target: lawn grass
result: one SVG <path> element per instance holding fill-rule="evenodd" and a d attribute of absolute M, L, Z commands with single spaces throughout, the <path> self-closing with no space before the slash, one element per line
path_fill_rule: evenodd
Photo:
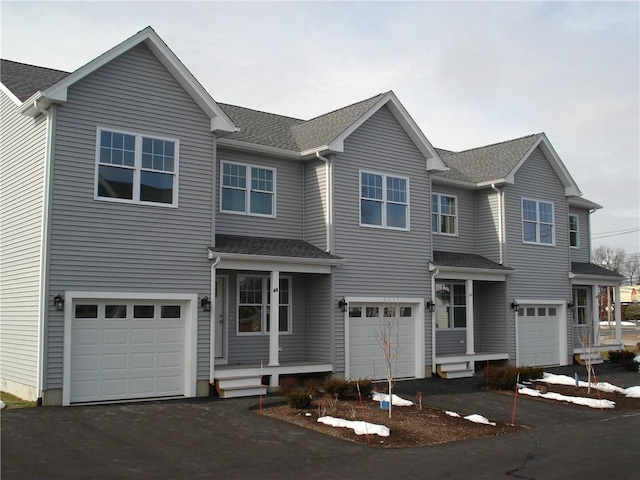
<path fill-rule="evenodd" d="M 36 402 L 32 401 L 27 401 L 5 392 L 0 392 L 0 398 L 5 404 L 7 409 L 28 408 L 36 406 Z"/>

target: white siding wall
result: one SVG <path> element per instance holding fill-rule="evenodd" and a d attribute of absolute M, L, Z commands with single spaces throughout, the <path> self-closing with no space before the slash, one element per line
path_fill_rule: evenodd
<path fill-rule="evenodd" d="M 38 347 L 38 318 L 44 172 L 46 135 L 46 120 L 43 115 L 35 119 L 19 115 L 16 111 L 17 107 L 4 93 L 0 92 L 0 216 L 1 220 L 0 235 L 0 389 L 23 396 L 27 394 L 33 401 L 40 393 L 36 392 Z"/>
<path fill-rule="evenodd" d="M 60 106 L 56 138 L 54 182 L 50 291 L 52 295 L 67 289 L 81 290 L 166 292 L 208 294 L 210 288 L 209 265 L 206 248 L 212 243 L 212 217 L 215 140 L 209 130 L 209 120 L 147 48 L 141 44 L 69 88 L 68 102 Z M 173 208 L 108 202 L 94 200 L 94 183 L 96 132 L 98 126 L 179 139 L 179 207 Z M 62 383 L 62 315 L 49 311 L 47 383 L 49 388 L 60 388 Z M 209 317 L 200 311 L 198 342 L 198 379 L 208 378 L 209 338 Z"/>
<path fill-rule="evenodd" d="M 335 243 L 335 254 L 345 259 L 345 263 L 334 270 L 334 298 L 336 342 L 335 369 L 341 372 L 344 368 L 344 325 L 342 314 L 337 307 L 338 299 L 344 296 L 366 296 L 391 297 L 398 296 L 430 298 L 430 283 L 427 266 L 430 259 L 431 243 L 430 220 L 430 183 L 423 158 L 387 108 L 382 108 L 349 137 L 345 142 L 345 152 L 336 156 L 334 165 Z M 359 169 L 395 175 L 410 177 L 410 231 L 399 231 L 359 226 Z M 425 338 L 427 359 L 431 354 L 431 341 Z M 430 339 L 430 324 L 426 324 L 425 330 Z"/>

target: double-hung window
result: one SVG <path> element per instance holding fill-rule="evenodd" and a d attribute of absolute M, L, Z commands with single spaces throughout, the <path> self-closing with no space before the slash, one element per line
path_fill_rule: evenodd
<path fill-rule="evenodd" d="M 457 235 L 457 202 L 455 196 L 437 194 L 433 193 L 431 197 L 432 201 L 432 232 L 434 233 L 448 235 Z"/>
<path fill-rule="evenodd" d="M 522 198 L 522 222 L 523 242 L 547 245 L 554 245 L 554 208 L 553 203 Z"/>
<path fill-rule="evenodd" d="M 459 283 L 437 282 L 435 294 L 435 315 L 436 327 L 440 329 L 457 329 L 466 328 L 466 315 L 467 311 L 466 292 L 466 288 L 464 283 Z"/>
<path fill-rule="evenodd" d="M 569 235 L 570 247 L 579 248 L 579 232 L 578 215 L 569 215 Z"/>
<path fill-rule="evenodd" d="M 266 276 L 240 275 L 238 279 L 238 302 L 237 331 L 239 335 L 253 335 L 267 334 L 270 330 L 270 317 L 269 313 L 270 305 L 270 277 Z M 281 277 L 279 283 L 279 333 L 291 333 L 291 279 L 287 277 Z"/>
<path fill-rule="evenodd" d="M 274 217 L 275 213 L 275 169 L 238 163 L 221 162 L 221 183 L 220 212 Z"/>
<path fill-rule="evenodd" d="M 409 230 L 409 180 L 405 178 L 361 171 L 360 176 L 360 225 L 375 226 L 383 228 Z"/>
<path fill-rule="evenodd" d="M 97 141 L 96 178 L 95 194 L 97 199 L 132 203 L 177 206 L 178 200 L 177 192 L 178 172 L 178 140 L 167 139 L 102 129 L 98 129 Z"/>

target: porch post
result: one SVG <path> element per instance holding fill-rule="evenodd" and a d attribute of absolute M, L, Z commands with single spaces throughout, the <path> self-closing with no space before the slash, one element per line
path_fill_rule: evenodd
<path fill-rule="evenodd" d="M 616 285 L 614 288 L 614 296 L 615 328 L 615 335 L 616 343 L 621 344 L 622 342 L 622 336 L 621 313 L 621 298 L 620 285 Z"/>
<path fill-rule="evenodd" d="M 594 340 L 600 332 L 599 311 L 599 298 L 598 294 L 599 290 L 599 285 L 593 285 L 591 292 L 591 305 L 593 306 L 592 311 L 592 316 L 591 320 L 593 327 L 594 336 Z M 600 343 L 602 340 L 600 338 Z"/>
<path fill-rule="evenodd" d="M 270 284 L 270 291 L 269 314 L 270 321 L 269 348 L 269 366 L 279 366 L 279 271 L 275 270 L 271 271 Z"/>
<path fill-rule="evenodd" d="M 466 280 L 466 293 L 467 297 L 466 314 L 466 342 L 467 348 L 466 352 L 469 356 L 475 353 L 474 338 L 474 313 L 473 315 L 474 307 L 473 280 Z"/>

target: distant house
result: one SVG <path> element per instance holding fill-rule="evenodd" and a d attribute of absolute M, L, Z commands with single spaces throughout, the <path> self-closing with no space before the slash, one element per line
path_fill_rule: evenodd
<path fill-rule="evenodd" d="M 208 396 L 214 387 L 222 397 L 256 394 L 278 385 L 281 375 L 321 373 L 349 378 L 383 378 L 383 363 L 377 336 L 384 317 L 393 317 L 399 329 L 398 378 L 472 376 L 476 362 L 503 361 L 518 365 L 566 365 L 585 352 L 578 339 L 588 326 L 597 329 L 597 290 L 606 285 L 619 299 L 621 276 L 590 263 L 589 215 L 601 206 L 585 199 L 546 136 L 542 133 L 462 152 L 435 149 L 393 92 L 386 92 L 307 121 L 216 102 L 150 27 L 145 29 L 71 73 L 3 60 L 1 72 L 0 205 L 1 233 L 0 388 L 48 406 L 135 399 Z M 620 301 L 616 301 L 616 342 L 620 343 Z"/>

